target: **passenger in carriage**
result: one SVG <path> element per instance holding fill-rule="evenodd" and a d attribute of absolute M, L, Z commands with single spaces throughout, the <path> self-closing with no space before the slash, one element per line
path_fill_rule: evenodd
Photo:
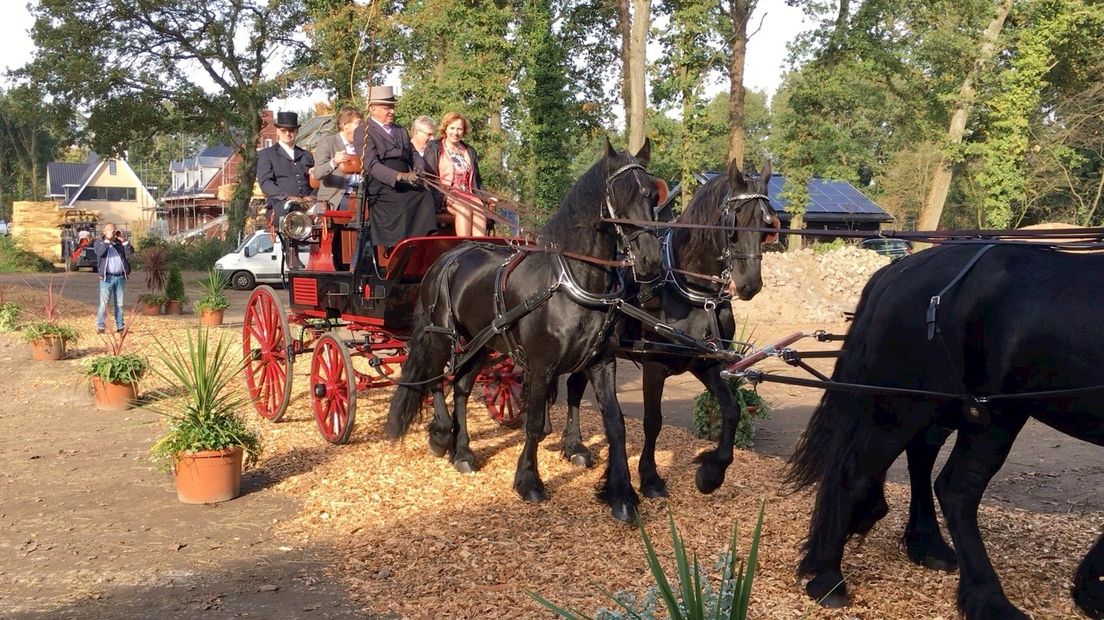
<path fill-rule="evenodd" d="M 330 209 L 342 211 L 354 210 L 356 206 L 352 202 L 362 181 L 362 160 L 360 155 L 361 145 L 357 143 L 358 129 L 362 126 L 363 116 L 359 111 L 350 107 L 344 107 L 337 113 L 336 120 L 338 132 L 319 141 L 314 153 L 315 166 L 310 171 L 311 177 L 319 182 L 318 198 L 328 203 Z"/>
<path fill-rule="evenodd" d="M 427 144 L 425 151 L 425 168 L 427 173 L 437 176 L 442 184 L 463 191 L 482 189 L 482 184 L 476 151 L 462 140 L 470 130 L 470 122 L 457 112 L 447 112 L 439 127 L 439 138 Z M 443 205 L 455 218 L 456 235 L 461 236 L 487 236 L 487 219 L 483 211 L 469 205 L 434 192 L 439 207 Z"/>
<path fill-rule="evenodd" d="M 411 144 L 414 150 L 415 169 L 425 170 L 424 159 L 426 147 L 433 138 L 436 130 L 436 124 L 432 117 L 422 115 L 416 118 L 411 125 Z"/>
<path fill-rule="evenodd" d="M 363 160 L 366 177 L 366 189 L 371 209 L 371 241 L 376 247 L 391 248 L 407 237 L 425 235 L 436 230 L 435 204 L 432 195 L 418 183 L 410 134 L 406 129 L 394 122 L 394 108 L 397 100 L 390 85 L 369 88 L 368 101 L 369 119 L 363 132 L 365 136 Z"/>
<path fill-rule="evenodd" d="M 258 151 L 256 178 L 266 198 L 269 226 L 278 231 L 281 220 L 286 214 L 286 204 L 289 199 L 315 195 L 315 190 L 309 186 L 309 170 L 315 165 L 311 153 L 294 144 L 299 128 L 297 112 L 278 112 L 273 123 L 277 130 L 278 144 Z M 297 244 L 289 239 L 284 245 L 286 263 L 289 269 L 300 269 L 304 266 L 299 263 Z"/>

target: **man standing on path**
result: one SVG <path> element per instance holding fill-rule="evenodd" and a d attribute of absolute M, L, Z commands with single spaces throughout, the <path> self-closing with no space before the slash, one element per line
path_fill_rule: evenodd
<path fill-rule="evenodd" d="M 119 333 L 125 330 L 123 307 L 125 283 L 131 270 L 128 258 L 134 251 L 131 245 L 113 223 L 108 223 L 102 229 L 103 236 L 95 242 L 94 248 L 97 258 L 97 271 L 100 280 L 99 291 L 99 304 L 97 316 L 97 334 L 105 333 L 106 307 L 109 298 L 113 298 L 116 329 Z"/>

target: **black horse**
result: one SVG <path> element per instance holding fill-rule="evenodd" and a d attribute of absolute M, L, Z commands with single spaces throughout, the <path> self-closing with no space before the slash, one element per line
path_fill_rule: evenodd
<path fill-rule="evenodd" d="M 642 308 L 661 322 L 684 333 L 714 343 L 721 350 L 727 348 L 736 330 L 730 301 L 733 291 L 740 300 L 749 300 L 761 290 L 761 245 L 775 235 L 758 231 L 725 231 L 715 228 L 722 225 L 762 229 L 779 223 L 766 194 L 771 169 L 768 161 L 757 181 L 741 172 L 736 161 L 732 161 L 725 175 L 716 176 L 699 189 L 677 222 L 704 225 L 711 228 L 671 228 L 665 240 L 662 278 L 638 292 Z M 655 461 L 656 441 L 662 426 L 661 402 L 666 378 L 690 371 L 716 396 L 722 413 L 722 427 L 718 447 L 698 455 L 697 489 L 709 494 L 722 484 L 728 467 L 732 463 L 735 431 L 741 411 L 727 383 L 719 374 L 727 362 L 719 357 L 703 356 L 686 347 L 660 341 L 643 331 L 640 322 L 630 321 L 629 337 L 634 340 L 644 335 L 649 340 L 643 350 L 631 344 L 619 351 L 618 355 L 641 363 L 643 371 L 645 441 L 638 467 L 641 493 L 648 497 L 667 497 L 666 481 L 658 473 Z M 579 427 L 579 406 L 587 381 L 584 373 L 572 373 L 567 382 L 569 417 L 563 436 L 564 456 L 576 464 L 589 466 L 594 460 L 582 442 Z M 703 279 L 688 273 L 709 276 Z"/>
<path fill-rule="evenodd" d="M 1104 336 L 1100 330 L 1099 309 L 1104 303 L 1104 256 L 1077 254 L 1029 245 L 947 245 L 913 255 L 883 268 L 865 287 L 832 380 L 880 387 L 878 394 L 834 388 L 825 393 L 800 441 L 787 471 L 787 481 L 799 488 L 818 485 L 816 502 L 798 574 L 810 577 L 806 593 L 832 607 L 848 602 L 841 566 L 844 544 L 851 535 L 867 533 L 886 512 L 883 485 L 886 470 L 901 452 L 909 449 L 915 502 L 910 514 L 910 537 L 946 549 L 932 515 L 923 518 L 934 531 L 916 533 L 917 500 L 930 502 L 929 481 L 934 456 L 950 428 L 959 433 L 947 463 L 934 485 L 955 549 L 960 572 L 957 606 L 967 618 L 1027 618 L 1007 600 L 984 548 L 977 523 L 977 507 L 988 483 L 1002 465 L 1017 434 L 1030 416 L 1074 437 L 1104 446 Z M 1104 617 L 1104 536 L 1088 552 L 1075 574 L 1072 595 L 1077 605 L 1092 617 Z"/>
<path fill-rule="evenodd" d="M 585 369 L 599 394 L 610 452 L 602 498 L 610 504 L 615 518 L 632 522 L 638 500 L 629 478 L 622 413 L 616 397 L 614 353 L 619 315 L 613 302 L 622 296 L 625 286 L 613 262 L 622 253 L 629 255 L 635 269 L 651 273 L 658 271 L 659 243 L 649 226 L 607 223 L 606 217 L 652 222 L 659 194 L 659 183 L 644 170 L 650 158 L 650 141 L 634 156 L 614 151 L 607 141 L 604 157 L 575 183 L 537 240 L 543 251 L 512 252 L 499 246 L 468 244 L 442 256 L 427 272 L 422 285 L 402 380 L 392 399 L 386 430 L 393 439 L 405 435 L 421 407 L 426 382 L 434 400 L 434 418 L 429 425 L 429 446 L 438 455 L 449 453 L 457 470 L 474 471 L 475 463 L 466 427 L 466 403 L 476 376 L 491 350 L 511 356 L 526 369 L 522 395 L 526 438 L 514 481 L 514 488 L 525 501 L 544 501 L 547 495 L 537 469 L 537 445 L 550 431 L 547 409 L 550 393 L 560 375 Z M 455 422 L 449 415 L 438 376 L 447 364 L 452 365 Z M 465 345 L 480 353 L 459 363 L 452 356 L 457 345 L 479 340 L 481 334 L 491 336 L 481 346 Z"/>

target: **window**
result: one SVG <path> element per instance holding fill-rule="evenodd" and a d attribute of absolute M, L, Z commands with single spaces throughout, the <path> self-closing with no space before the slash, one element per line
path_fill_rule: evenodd
<path fill-rule="evenodd" d="M 136 201 L 137 197 L 136 188 L 130 187 L 87 187 L 82 193 L 79 200 L 126 201 Z"/>
<path fill-rule="evenodd" d="M 264 140 L 264 147 L 267 148 L 273 146 L 273 142 L 272 139 L 267 138 L 265 139 Z"/>
<path fill-rule="evenodd" d="M 273 251 L 273 243 L 269 235 L 260 235 L 251 244 L 252 248 L 255 253 L 268 253 Z"/>
<path fill-rule="evenodd" d="M 117 175 L 117 163 L 115 159 L 110 159 L 108 162 L 109 175 Z"/>

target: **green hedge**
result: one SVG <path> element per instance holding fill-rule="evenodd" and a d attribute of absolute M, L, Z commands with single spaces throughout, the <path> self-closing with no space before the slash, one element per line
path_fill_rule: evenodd
<path fill-rule="evenodd" d="M 53 272 L 53 266 L 51 262 L 23 248 L 22 244 L 8 236 L 0 236 L 0 273 L 25 272 Z"/>
<path fill-rule="evenodd" d="M 142 238 L 137 246 L 141 249 L 155 245 L 163 245 L 166 249 L 166 268 L 176 267 L 182 271 L 207 271 L 213 268 L 215 262 L 235 247 L 233 243 L 219 239 L 202 239 L 190 241 L 184 244 L 176 243 L 168 243 L 147 238 Z M 135 268 L 141 268 L 140 252 L 135 252 L 133 261 Z"/>

